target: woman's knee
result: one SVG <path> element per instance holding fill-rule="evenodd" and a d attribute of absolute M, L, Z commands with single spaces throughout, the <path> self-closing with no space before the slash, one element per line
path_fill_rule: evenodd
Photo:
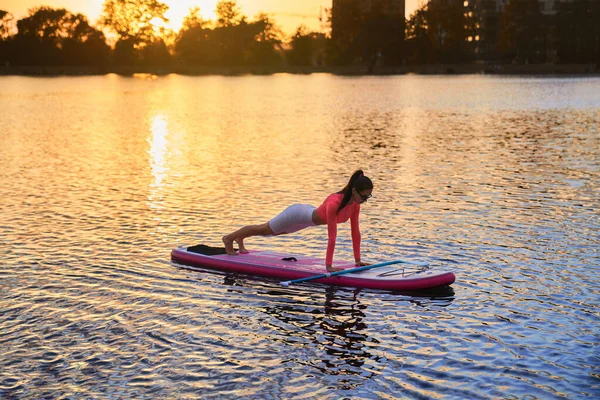
<path fill-rule="evenodd" d="M 259 230 L 261 235 L 266 236 L 274 235 L 274 231 L 271 228 L 268 222 L 259 226 Z"/>

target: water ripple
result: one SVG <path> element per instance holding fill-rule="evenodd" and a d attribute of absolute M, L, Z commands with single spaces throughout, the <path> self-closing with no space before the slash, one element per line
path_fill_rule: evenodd
<path fill-rule="evenodd" d="M 0 238 L 4 251 L 0 269 L 0 392 L 1 398 L 362 398 L 369 399 L 416 398 L 596 398 L 600 393 L 598 366 L 600 290 L 598 216 L 600 81 L 596 78 L 452 77 L 337 77 L 319 74 L 308 76 L 230 77 L 185 77 L 173 75 L 150 81 L 113 76 L 70 78 L 1 77 L 0 122 L 4 128 L 0 150 Z M 364 256 L 370 263 L 403 257 L 454 269 L 458 278 L 453 287 L 410 293 L 331 288 L 315 284 L 281 287 L 278 282 L 178 266 L 169 260 L 169 251 L 177 245 L 202 243 L 218 245 L 220 236 L 247 223 L 262 223 L 291 203 L 319 204 L 326 195 L 341 188 L 349 172 L 361 166 L 375 182 L 374 195 L 361 213 Z M 313 227 L 293 235 L 247 240 L 250 247 L 322 257 L 327 232 Z M 352 258 L 349 227 L 340 225 L 335 258 Z"/>

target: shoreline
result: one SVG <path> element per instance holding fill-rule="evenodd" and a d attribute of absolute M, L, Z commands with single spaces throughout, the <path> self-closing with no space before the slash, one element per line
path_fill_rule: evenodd
<path fill-rule="evenodd" d="M 163 75 L 174 74 L 195 76 L 210 75 L 221 75 L 225 76 L 246 75 L 301 74 L 326 73 L 336 75 L 371 76 L 416 74 L 421 75 L 457 75 L 472 74 L 495 75 L 575 75 L 600 76 L 600 67 L 588 64 L 532 64 L 526 65 L 504 64 L 464 64 L 450 65 L 409 65 L 394 67 L 376 66 L 370 74 L 366 66 L 348 66 L 298 67 L 294 66 L 280 67 L 201 67 L 179 66 L 155 66 L 151 67 L 131 66 L 118 67 L 112 66 L 0 66 L 0 76 L 81 76 L 114 74 L 126 76 L 131 76 L 135 74 Z"/>

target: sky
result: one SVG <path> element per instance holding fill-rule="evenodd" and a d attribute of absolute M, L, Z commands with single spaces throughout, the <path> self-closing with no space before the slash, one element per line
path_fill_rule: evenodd
<path fill-rule="evenodd" d="M 321 7 L 331 7 L 331 0 L 237 0 L 237 4 L 241 9 L 242 13 L 251 19 L 260 12 L 265 12 L 272 15 L 275 20 L 286 34 L 292 34 L 299 25 L 303 24 L 312 30 L 320 30 L 319 15 Z M 0 0 L 0 10 L 8 11 L 17 19 L 24 18 L 30 8 L 44 5 L 56 8 L 64 8 L 75 13 L 81 13 L 87 16 L 91 23 L 95 23 L 102 10 L 103 0 Z M 214 11 L 217 0 L 161 0 L 170 7 L 166 15 L 170 20 L 170 27 L 177 31 L 180 27 L 184 17 L 189 14 L 189 9 L 198 6 L 204 19 L 214 19 Z M 417 0 L 406 0 L 406 15 L 408 18 L 417 6 Z"/>

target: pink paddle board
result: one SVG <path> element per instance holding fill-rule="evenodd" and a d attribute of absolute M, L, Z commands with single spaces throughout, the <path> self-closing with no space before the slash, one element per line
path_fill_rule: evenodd
<path fill-rule="evenodd" d="M 182 247 L 172 250 L 171 257 L 173 261 L 185 265 L 253 276 L 261 276 L 284 281 L 303 278 L 326 273 L 325 261 L 319 258 L 288 254 L 270 251 L 251 251 L 247 254 L 223 255 L 225 249 L 199 245 L 190 247 Z M 313 282 L 339 286 L 387 290 L 400 290 L 405 291 L 426 289 L 450 285 L 456 280 L 453 272 L 407 263 L 400 263 L 373 269 L 315 280 Z M 336 261 L 333 266 L 347 269 L 356 267 L 353 262 Z"/>

